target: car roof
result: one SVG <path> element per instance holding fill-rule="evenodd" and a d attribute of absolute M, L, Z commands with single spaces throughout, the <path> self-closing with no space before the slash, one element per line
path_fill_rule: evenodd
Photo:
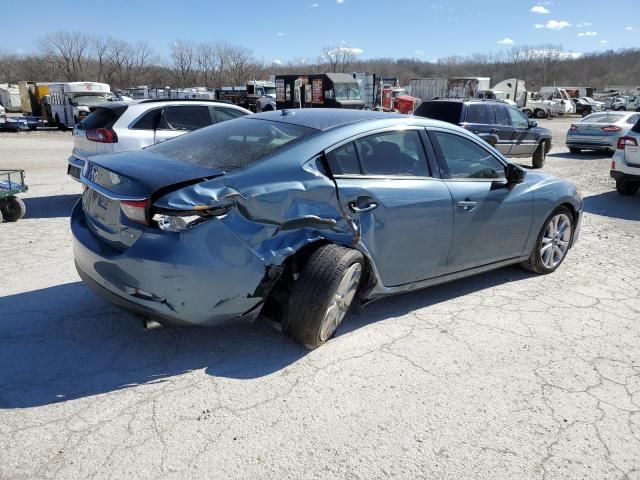
<path fill-rule="evenodd" d="M 269 112 L 265 112 L 251 116 L 252 119 L 259 119 L 275 121 L 312 128 L 319 130 L 328 130 L 337 127 L 355 123 L 373 120 L 381 120 L 395 118 L 407 118 L 406 115 L 386 112 L 348 109 L 316 108 L 306 108 L 304 109 L 287 109 Z"/>
<path fill-rule="evenodd" d="M 126 106 L 143 105 L 157 106 L 160 105 L 187 104 L 201 103 L 208 105 L 228 107 L 240 109 L 243 108 L 230 102 L 204 99 L 140 99 L 138 100 L 107 102 L 98 106 L 105 108 L 114 108 Z"/>
<path fill-rule="evenodd" d="M 492 99 L 470 98 L 435 98 L 422 103 L 430 103 L 434 102 L 445 103 L 452 103 L 475 104 L 486 104 L 509 105 L 509 104 L 500 100 Z"/>

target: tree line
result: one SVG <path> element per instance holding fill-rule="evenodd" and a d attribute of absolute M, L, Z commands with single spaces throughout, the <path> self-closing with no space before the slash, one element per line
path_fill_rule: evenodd
<path fill-rule="evenodd" d="M 168 57 L 163 59 L 148 42 L 133 43 L 117 38 L 96 36 L 78 32 L 59 32 L 46 35 L 39 40 L 35 51 L 27 54 L 0 53 L 0 83 L 16 83 L 20 80 L 45 81 L 96 81 L 109 83 L 115 90 L 139 85 L 183 87 L 203 86 L 209 88 L 242 84 L 251 79 L 266 79 L 270 74 L 340 72 L 366 72 L 388 77 L 398 77 L 402 85 L 414 78 L 449 76 L 468 76 L 491 77 L 493 84 L 508 78 L 520 78 L 526 80 L 528 89 L 554 84 L 602 87 L 607 84 L 628 85 L 640 84 L 640 49 L 636 48 L 579 55 L 564 51 L 560 45 L 523 45 L 494 53 L 444 57 L 436 61 L 426 61 L 416 58 L 380 58 L 362 59 L 360 50 L 343 45 L 329 45 L 323 48 L 315 60 L 293 59 L 284 63 L 259 60 L 249 48 L 224 42 L 197 42 L 177 40 L 170 45 Z"/>

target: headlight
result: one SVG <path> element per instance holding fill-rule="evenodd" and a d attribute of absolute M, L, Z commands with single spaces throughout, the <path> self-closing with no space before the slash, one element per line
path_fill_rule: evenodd
<path fill-rule="evenodd" d="M 161 230 L 173 232 L 180 232 L 192 227 L 205 220 L 206 218 L 199 215 L 176 215 L 154 214 L 153 219 Z"/>

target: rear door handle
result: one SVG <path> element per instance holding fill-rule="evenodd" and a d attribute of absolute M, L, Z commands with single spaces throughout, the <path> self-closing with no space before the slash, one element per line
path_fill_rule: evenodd
<path fill-rule="evenodd" d="M 458 207 L 462 208 L 464 211 L 469 212 L 473 211 L 477 206 L 478 202 L 472 201 L 460 201 L 457 203 Z"/>
<path fill-rule="evenodd" d="M 493 128 L 490 131 L 491 134 L 495 134 L 499 131 L 497 129 Z"/>
<path fill-rule="evenodd" d="M 378 207 L 377 203 L 373 202 L 365 206 L 358 206 L 356 202 L 350 202 L 349 204 L 349 208 L 355 213 L 365 213 L 373 210 Z"/>

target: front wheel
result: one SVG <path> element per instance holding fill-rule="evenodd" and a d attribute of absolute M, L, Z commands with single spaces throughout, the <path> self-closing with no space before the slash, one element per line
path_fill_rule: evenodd
<path fill-rule="evenodd" d="M 23 218 L 26 212 L 26 207 L 24 203 L 19 197 L 11 196 L 6 199 L 2 204 L 0 208 L 1 214 L 5 221 L 10 222 L 15 222 Z"/>
<path fill-rule="evenodd" d="M 535 113 L 535 117 L 538 119 L 542 119 L 546 118 L 547 114 L 544 110 L 538 109 L 533 113 Z"/>
<path fill-rule="evenodd" d="M 364 260 L 362 254 L 356 250 L 346 248 L 335 245 L 326 245 L 315 251 L 304 266 L 293 288 L 285 313 L 284 326 L 287 332 L 296 340 L 310 349 L 317 348 L 331 338 L 349 310 L 356 296 L 364 270 Z"/>
<path fill-rule="evenodd" d="M 533 112 L 531 110 L 527 109 L 526 109 L 522 111 L 528 118 L 532 118 L 533 116 Z"/>
<path fill-rule="evenodd" d="M 583 151 L 579 148 L 571 147 L 569 149 L 570 153 L 575 154 L 579 154 Z"/>
<path fill-rule="evenodd" d="M 527 260 L 520 265 L 524 268 L 537 274 L 546 274 L 554 272 L 564 260 L 569 249 L 572 240 L 574 228 L 574 222 L 572 213 L 565 207 L 560 207 L 553 212 L 546 220 L 540 232 L 533 250 L 528 260 Z"/>
<path fill-rule="evenodd" d="M 532 158 L 532 163 L 534 168 L 543 168 L 546 158 L 547 150 L 545 141 L 541 141 Z"/>
<path fill-rule="evenodd" d="M 619 194 L 626 196 L 632 196 L 636 194 L 640 186 L 640 182 L 633 182 L 626 180 L 616 180 L 616 189 Z"/>

